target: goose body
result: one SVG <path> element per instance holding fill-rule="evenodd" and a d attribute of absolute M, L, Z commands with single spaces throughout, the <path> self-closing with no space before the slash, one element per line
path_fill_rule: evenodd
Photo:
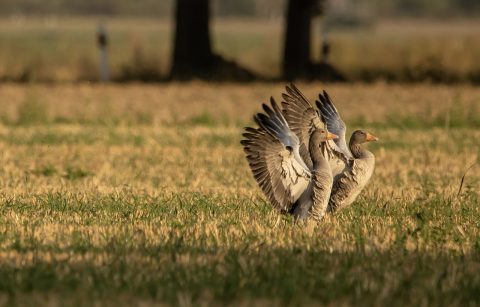
<path fill-rule="evenodd" d="M 322 130 L 313 131 L 309 145 L 309 150 L 312 161 L 312 169 L 310 182 L 306 190 L 295 204 L 293 204 L 291 211 L 296 218 L 296 219 L 303 220 L 307 218 L 310 214 L 314 219 L 319 220 L 323 217 L 328 207 L 330 195 L 333 184 L 333 177 L 328 162 L 322 155 L 320 146 L 325 146 L 325 144 L 320 144 L 325 141 Z"/>
<path fill-rule="evenodd" d="M 241 141 L 245 151 L 249 165 L 254 177 L 265 195 L 275 208 L 293 214 L 296 220 L 304 220 L 311 216 L 317 220 L 322 218 L 327 210 L 333 182 L 333 177 L 327 160 L 322 153 L 327 141 L 337 136 L 329 133 L 324 129 L 317 129 L 312 132 L 309 138 L 309 147 L 304 153 L 300 155 L 300 142 L 297 136 L 290 128 L 279 107 L 272 98 L 270 107 L 263 104 L 264 113 L 257 114 L 254 118 L 259 127 L 255 128 L 247 127 L 243 135 L 245 139 Z M 303 158 L 305 154 L 309 154 L 307 164 Z"/>
<path fill-rule="evenodd" d="M 357 197 L 369 181 L 373 173 L 375 164 L 375 159 L 372 154 L 372 158 L 360 158 L 353 160 L 351 166 L 347 167 L 343 172 L 337 174 L 332 189 L 328 207 L 328 212 L 333 212 L 341 208 L 345 208 L 354 202 Z"/>
<path fill-rule="evenodd" d="M 349 205 L 353 202 L 369 181 L 373 173 L 375 165 L 375 158 L 373 154 L 362 147 L 362 143 L 379 140 L 376 137 L 362 130 L 358 130 L 353 133 L 348 147 L 345 140 L 346 126 L 325 90 L 316 102 L 317 109 L 315 109 L 294 84 L 286 87 L 287 93 L 283 95 L 284 100 L 282 104 L 285 117 L 291 128 L 298 135 L 300 142 L 300 153 L 308 165 L 309 161 L 305 155 L 309 140 L 308 136 L 313 130 L 323 126 L 329 131 L 339 136 L 335 140 L 331 140 L 326 143 L 324 155 L 328 161 L 334 180 L 327 212 L 333 212 Z"/>

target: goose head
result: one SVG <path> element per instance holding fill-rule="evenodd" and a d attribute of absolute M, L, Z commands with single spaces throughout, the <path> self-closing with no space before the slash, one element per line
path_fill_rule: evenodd
<path fill-rule="evenodd" d="M 363 130 L 358 130 L 354 131 L 350 140 L 350 144 L 353 145 L 361 144 L 373 141 L 377 141 L 379 140 L 378 137 L 375 136 Z"/>
<path fill-rule="evenodd" d="M 309 148 L 310 154 L 314 162 L 319 160 L 321 155 L 321 150 L 318 149 L 320 149 L 322 144 L 329 140 L 337 139 L 339 137 L 338 136 L 334 134 L 329 132 L 325 129 L 317 129 L 310 135 Z"/>

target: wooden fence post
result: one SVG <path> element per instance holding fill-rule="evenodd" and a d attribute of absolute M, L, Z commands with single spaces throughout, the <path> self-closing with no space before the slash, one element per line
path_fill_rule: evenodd
<path fill-rule="evenodd" d="M 98 26 L 97 31 L 97 42 L 99 50 L 99 66 L 100 80 L 103 82 L 109 82 L 110 80 L 107 51 L 108 40 L 107 33 L 105 26 L 101 22 Z"/>

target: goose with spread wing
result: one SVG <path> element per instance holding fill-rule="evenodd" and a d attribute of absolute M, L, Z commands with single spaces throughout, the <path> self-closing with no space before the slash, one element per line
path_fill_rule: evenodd
<path fill-rule="evenodd" d="M 245 139 L 241 141 L 250 167 L 254 177 L 271 204 L 279 210 L 293 214 L 296 220 L 305 220 L 310 216 L 317 220 L 321 219 L 326 212 L 333 182 L 333 177 L 328 162 L 322 154 L 322 148 L 328 140 L 334 139 L 336 135 L 330 133 L 324 128 L 316 129 L 310 133 L 308 151 L 308 166 L 300 153 L 300 142 L 296 134 L 291 130 L 280 109 L 272 97 L 271 99 L 271 107 L 263 104 L 264 113 L 257 114 L 254 119 L 260 128 L 247 127 L 243 135 Z"/>
<path fill-rule="evenodd" d="M 316 102 L 316 110 L 294 84 L 286 87 L 286 93 L 282 96 L 284 100 L 282 104 L 284 115 L 292 130 L 298 135 L 300 143 L 300 155 L 309 163 L 308 158 L 305 154 L 305 148 L 309 147 L 310 135 L 316 128 L 325 125 L 328 131 L 339 136 L 338 138 L 327 142 L 325 154 L 331 168 L 334 180 L 327 211 L 332 212 L 350 205 L 364 188 L 372 176 L 375 165 L 375 156 L 363 147 L 364 143 L 378 140 L 378 138 L 362 130 L 353 131 L 348 147 L 345 138 L 346 126 L 328 94 L 324 91 Z"/>

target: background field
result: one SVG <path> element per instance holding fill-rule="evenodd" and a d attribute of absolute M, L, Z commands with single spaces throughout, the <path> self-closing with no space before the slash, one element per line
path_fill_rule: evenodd
<path fill-rule="evenodd" d="M 168 72 L 171 59 L 172 27 L 173 21 L 166 19 L 42 17 L 31 18 L 15 17 L 0 19 L 0 80 L 27 82 L 36 81 L 50 82 L 61 81 L 98 81 L 98 60 L 95 36 L 98 23 L 103 20 L 110 34 L 109 47 L 110 62 L 113 78 L 118 81 L 140 80 L 157 81 L 164 79 Z M 448 20 L 430 21 L 406 19 L 379 20 L 374 23 L 347 27 L 334 27 L 328 32 L 332 48 L 330 61 L 350 80 L 370 81 L 379 79 L 405 82 L 426 81 L 445 83 L 468 82 L 480 84 L 480 23 L 472 20 Z M 284 30 L 281 19 L 255 19 L 215 18 L 212 23 L 214 49 L 227 58 L 236 60 L 242 65 L 265 78 L 277 78 L 281 75 L 282 38 Z M 321 25 L 316 20 L 313 37 L 313 58 L 320 58 Z"/>
<path fill-rule="evenodd" d="M 284 85 L 279 83 L 223 84 L 185 83 L 158 85 L 93 85 L 85 84 L 33 85 L 1 84 L 0 120 L 0 305 L 174 304 L 183 306 L 233 303 L 237 305 L 317 305 L 423 305 L 473 306 L 480 303 L 480 248 L 479 165 L 474 166 L 466 176 L 461 193 L 457 195 L 462 175 L 480 154 L 480 89 L 472 86 L 390 85 L 379 83 L 369 85 L 299 84 L 309 98 L 326 86 L 351 130 L 362 127 L 379 136 L 381 141 L 368 147 L 376 154 L 377 165 L 373 179 L 352 207 L 326 219 L 319 225 L 294 226 L 290 218 L 280 215 L 266 203 L 250 174 L 240 144 L 242 127 L 251 124 L 251 116 L 271 94 L 279 98 Z"/>

